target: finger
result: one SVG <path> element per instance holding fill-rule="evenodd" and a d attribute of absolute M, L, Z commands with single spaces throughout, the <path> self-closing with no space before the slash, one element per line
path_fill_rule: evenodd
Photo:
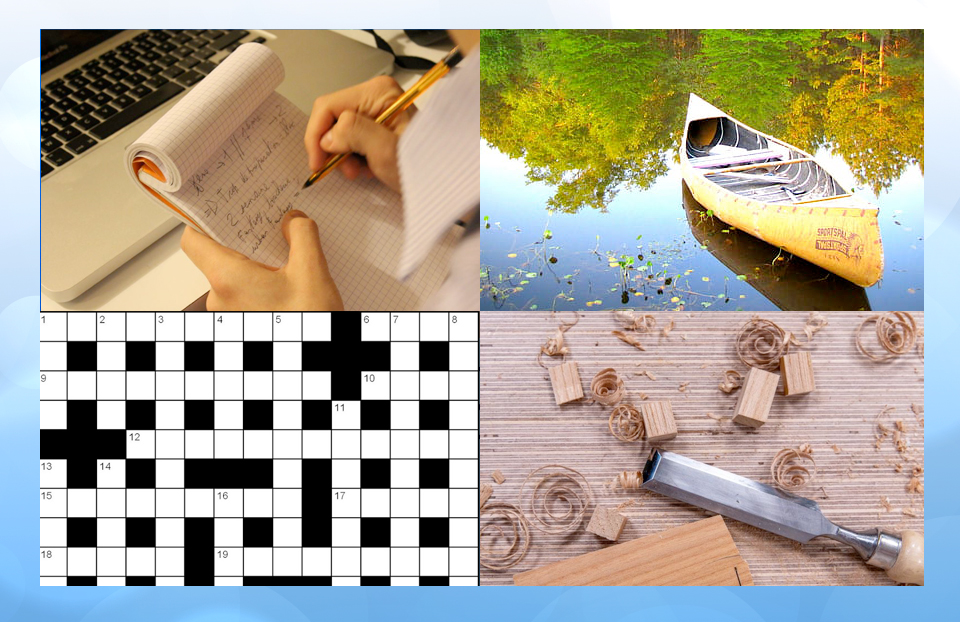
<path fill-rule="evenodd" d="M 319 270 L 324 274 L 328 273 L 326 261 L 321 246 L 318 227 L 315 221 L 299 210 L 293 210 L 284 215 L 281 225 L 283 234 L 290 246 L 290 250 L 287 265 L 288 269 L 295 272 L 315 272 Z"/>
<path fill-rule="evenodd" d="M 378 167 L 382 168 L 389 162 L 395 160 L 397 136 L 393 131 L 367 117 L 346 110 L 334 126 L 322 137 L 320 145 L 326 152 L 339 153 L 353 152 L 365 156 L 371 169 L 376 172 Z"/>
<path fill-rule="evenodd" d="M 221 245 L 208 236 L 198 232 L 191 227 L 187 225 L 181 238 L 181 248 L 188 257 L 209 278 L 210 274 L 221 269 L 226 265 L 231 265 L 247 259 L 241 254 Z"/>

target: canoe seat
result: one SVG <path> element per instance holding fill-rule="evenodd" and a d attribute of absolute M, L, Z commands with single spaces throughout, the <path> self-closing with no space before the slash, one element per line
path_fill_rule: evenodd
<path fill-rule="evenodd" d="M 706 156 L 695 158 L 690 160 L 694 168 L 712 168 L 756 162 L 776 158 L 782 158 L 786 155 L 782 151 L 771 149 L 763 149 L 740 154 L 713 156 Z"/>

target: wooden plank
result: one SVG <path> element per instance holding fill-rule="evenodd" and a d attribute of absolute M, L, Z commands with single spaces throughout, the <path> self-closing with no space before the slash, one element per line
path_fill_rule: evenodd
<path fill-rule="evenodd" d="M 783 151 L 768 149 L 730 155 L 704 156 L 688 159 L 697 168 L 710 167 L 720 165 L 735 165 L 750 162 L 755 162 L 761 159 L 767 159 L 775 157 L 782 157 L 786 155 Z"/>
<path fill-rule="evenodd" d="M 773 167 L 804 162 L 815 160 L 812 158 L 799 158 L 789 160 L 768 162 L 764 163 L 755 164 L 731 167 L 720 169 L 711 169 L 702 171 L 703 175 L 723 174 L 729 172 L 739 171 L 765 167 Z"/>
<path fill-rule="evenodd" d="M 482 508 L 492 495 L 493 489 L 491 485 L 486 483 L 480 484 L 479 497 L 479 506 Z"/>
<path fill-rule="evenodd" d="M 554 393 L 556 404 L 559 405 L 578 400 L 584 397 L 582 386 L 576 362 L 571 361 L 549 368 L 549 374 Z"/>
<path fill-rule="evenodd" d="M 770 485 L 770 462 L 780 449 L 810 443 L 819 466 L 816 480 L 798 493 L 818 501 L 827 517 L 851 529 L 924 530 L 924 495 L 907 491 L 913 463 L 924 464 L 924 430 L 910 405 L 924 406 L 924 364 L 915 351 L 878 365 L 858 353 L 852 335 L 869 312 L 825 313 L 829 323 L 805 347 L 815 360 L 817 390 L 798 399 L 776 396 L 766 425 L 757 429 L 730 423 L 739 390 L 728 395 L 718 389 L 724 370 L 748 371 L 737 357 L 734 341 L 739 328 L 758 312 L 653 312 L 657 331 L 642 335 L 646 352 L 627 347 L 609 332 L 622 329 L 609 312 L 579 312 L 580 322 L 563 335 L 584 380 L 609 366 L 620 371 L 626 384 L 625 400 L 639 407 L 643 393 L 651 400 L 671 399 L 680 434 L 668 444 L 670 450 Z M 608 485 L 620 471 L 641 469 L 652 445 L 644 440 L 627 444 L 610 435 L 607 423 L 611 408 L 581 400 L 557 408 L 548 374 L 535 360 L 540 347 L 561 321 L 573 321 L 571 312 L 481 312 L 480 327 L 480 470 L 484 480 L 493 469 L 501 469 L 507 479 L 490 499 L 518 504 L 521 483 L 534 468 L 560 463 L 581 472 L 591 484 L 594 505 L 620 506 L 628 519 L 619 541 L 629 541 L 709 516 L 707 512 L 667 497 Z M 865 564 L 849 547 L 821 537 L 804 545 L 729 519 L 726 524 L 757 585 L 895 585 L 885 572 Z M 534 530 L 529 553 L 509 572 L 480 568 L 481 585 L 513 585 L 512 575 L 597 550 L 603 545 L 596 535 L 582 529 L 564 535 L 547 535 Z M 876 449 L 877 416 L 886 406 L 893 409 L 879 420 L 891 429 L 901 419 L 909 445 L 908 462 L 889 437 Z M 759 315 L 800 336 L 810 312 L 763 312 Z M 673 320 L 676 324 L 665 338 L 659 331 Z M 923 313 L 913 312 L 919 328 L 923 328 Z M 882 496 L 890 503 L 889 512 L 881 503 Z M 656 380 L 642 374 L 649 369 Z"/>
<path fill-rule="evenodd" d="M 740 390 L 738 400 L 734 410 L 733 422 L 756 428 L 766 424 L 775 395 L 780 375 L 756 368 L 751 367 Z"/>
<path fill-rule="evenodd" d="M 795 353 L 789 354 L 781 358 L 780 364 L 781 374 L 783 378 L 785 396 L 804 394 L 814 391 L 816 387 L 811 356 L 807 350 Z"/>
<path fill-rule="evenodd" d="M 620 514 L 616 508 L 610 507 L 600 506 L 596 508 L 586 529 L 590 532 L 609 540 L 614 541 L 618 540 L 626 522 L 626 517 Z"/>
<path fill-rule="evenodd" d="M 681 585 L 753 585 L 752 575 L 746 563 L 741 557 L 722 517 L 716 516 L 617 545 L 513 576 L 515 585 L 528 586 L 560 585 L 597 586 L 643 585 L 652 586 Z"/>
<path fill-rule="evenodd" d="M 651 443 L 655 443 L 673 439 L 677 436 L 678 432 L 670 401 L 666 400 L 659 401 L 644 401 L 639 404 L 643 419 L 646 440 Z"/>

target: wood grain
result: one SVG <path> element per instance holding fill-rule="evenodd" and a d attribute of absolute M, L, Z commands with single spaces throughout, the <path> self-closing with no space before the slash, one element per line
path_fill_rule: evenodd
<path fill-rule="evenodd" d="M 616 586 L 644 585 L 649 586 L 685 585 L 753 585 L 750 570 L 740 555 L 722 517 L 715 516 L 637 539 L 515 575 L 514 584 L 523 586 L 564 585 Z"/>
<path fill-rule="evenodd" d="M 812 359 L 809 352 L 798 352 L 788 354 L 781 358 L 780 368 L 783 381 L 784 395 L 798 395 L 813 392 L 816 388 Z"/>
<path fill-rule="evenodd" d="M 775 398 L 780 378 L 779 374 L 772 373 L 752 366 L 747 372 L 734 409 L 733 423 L 759 428 L 767 422 L 772 405 Z"/>
<path fill-rule="evenodd" d="M 807 347 L 817 364 L 817 391 L 788 399 L 778 392 L 767 424 L 757 430 L 730 423 L 738 393 L 724 394 L 718 388 L 724 370 L 748 371 L 736 356 L 734 338 L 739 328 L 755 314 L 738 312 L 658 313 L 658 329 L 673 319 L 676 327 L 664 338 L 660 332 L 640 335 L 646 351 L 639 351 L 609 334 L 619 327 L 608 311 L 580 313 L 582 320 L 565 334 L 569 360 L 578 362 L 582 376 L 589 378 L 607 366 L 622 372 L 626 385 L 625 400 L 638 405 L 641 391 L 651 400 L 670 399 L 680 435 L 669 443 L 671 450 L 764 483 L 770 483 L 770 461 L 780 449 L 810 443 L 818 464 L 817 479 L 798 493 L 816 500 L 828 518 L 850 529 L 923 530 L 923 495 L 906 492 L 914 465 L 923 465 L 924 438 L 921 417 L 912 413 L 910 404 L 923 405 L 923 361 L 914 351 L 882 364 L 870 361 L 856 351 L 853 333 L 868 313 L 828 313 L 828 323 Z M 625 443 L 614 438 L 607 427 L 610 408 L 579 401 L 557 407 L 547 372 L 535 363 L 540 346 L 571 313 L 523 312 L 481 312 L 480 375 L 480 454 L 482 473 L 501 468 L 508 482 L 495 488 L 492 500 L 519 503 L 519 486 L 530 471 L 546 464 L 560 463 L 582 472 L 591 484 L 595 504 L 608 505 L 635 502 L 619 511 L 629 518 L 619 542 L 626 542 L 711 515 L 706 511 L 645 491 L 615 490 L 608 485 L 620 471 L 641 468 L 651 448 L 648 442 Z M 731 520 L 726 523 L 757 584 L 840 585 L 893 584 L 882 570 L 866 566 L 849 547 L 821 538 L 804 545 Z M 551 537 L 533 529 L 530 551 L 519 564 L 505 573 L 481 568 L 481 584 L 512 584 L 512 575 L 611 545 L 582 529 L 573 534 Z M 893 409 L 878 420 L 890 428 L 899 419 L 906 426 L 907 454 L 900 454 L 889 436 L 876 449 L 877 415 L 887 406 Z M 764 313 L 762 316 L 801 336 L 808 313 Z M 721 425 L 706 414 L 725 417 Z M 913 313 L 921 328 L 924 314 Z M 647 369 L 658 379 L 638 375 Z M 888 500 L 890 511 L 881 504 L 881 496 Z M 904 515 L 905 508 L 919 516 Z"/>
<path fill-rule="evenodd" d="M 578 372 L 577 363 L 571 361 L 549 368 L 549 374 L 554 393 L 556 404 L 561 405 L 573 401 L 581 399 L 584 397 L 581 380 Z"/>
<path fill-rule="evenodd" d="M 589 523 L 585 529 L 590 532 L 612 541 L 617 541 L 621 533 L 626 522 L 626 518 L 617 511 L 616 507 L 602 506 L 598 506 L 594 511 Z"/>
<path fill-rule="evenodd" d="M 651 443 L 657 443 L 670 440 L 676 437 L 678 432 L 670 400 L 656 400 L 654 401 L 643 401 L 639 404 L 644 424 L 646 440 Z"/>

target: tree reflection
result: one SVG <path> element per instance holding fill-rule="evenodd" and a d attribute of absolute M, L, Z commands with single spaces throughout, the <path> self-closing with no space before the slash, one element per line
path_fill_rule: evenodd
<path fill-rule="evenodd" d="M 620 189 L 648 187 L 667 170 L 682 132 L 687 93 L 695 91 L 748 124 L 812 152 L 823 146 L 846 159 L 858 182 L 877 193 L 889 187 L 911 163 L 923 164 L 923 32 L 900 30 L 772 30 L 768 31 L 690 30 L 597 31 L 561 30 L 486 30 L 482 34 L 481 136 L 505 154 L 526 161 L 528 180 L 547 183 L 557 189 L 546 207 L 574 214 L 585 206 L 604 211 Z"/>

